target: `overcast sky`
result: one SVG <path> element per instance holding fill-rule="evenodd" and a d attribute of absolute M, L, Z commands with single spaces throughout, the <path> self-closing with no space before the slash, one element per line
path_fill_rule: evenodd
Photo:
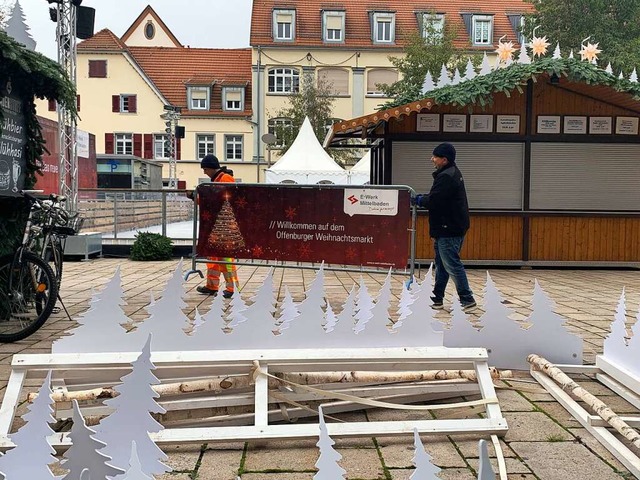
<path fill-rule="evenodd" d="M 151 5 L 182 44 L 195 47 L 232 48 L 249 46 L 250 21 L 252 0 L 84 0 L 82 5 L 94 8 L 96 12 L 95 21 L 95 32 L 107 27 L 121 37 L 127 29 L 147 5 Z M 20 0 L 31 34 L 37 43 L 36 50 L 52 58 L 56 58 L 55 25 L 49 18 L 47 0 Z M 14 0 L 0 0 L 0 4 L 13 5 Z"/>

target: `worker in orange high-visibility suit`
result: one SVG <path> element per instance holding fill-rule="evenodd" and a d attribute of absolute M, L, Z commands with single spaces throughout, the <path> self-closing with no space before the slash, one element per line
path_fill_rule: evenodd
<path fill-rule="evenodd" d="M 224 298 L 230 298 L 233 296 L 235 284 L 238 283 L 237 270 L 237 266 L 233 264 L 234 258 L 209 257 L 210 260 L 228 262 L 226 263 L 207 263 L 207 276 L 206 285 L 197 287 L 197 291 L 202 294 L 209 295 L 217 295 L 219 289 L 220 279 L 220 274 L 223 274 L 225 281 L 225 289 L 223 293 Z M 208 153 L 201 161 L 201 167 L 206 175 L 214 182 L 235 182 L 232 171 L 220 166 L 218 158 L 214 155 Z"/>

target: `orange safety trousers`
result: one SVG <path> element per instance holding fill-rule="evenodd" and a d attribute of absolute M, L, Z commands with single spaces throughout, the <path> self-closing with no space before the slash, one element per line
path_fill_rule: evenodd
<path fill-rule="evenodd" d="M 225 291 L 234 292 L 235 288 L 235 284 L 239 282 L 237 274 L 237 266 L 232 263 L 223 264 L 213 263 L 207 263 L 207 278 L 206 287 L 212 290 L 219 290 L 220 280 L 220 274 L 223 274 L 225 281 Z M 210 257 L 210 260 L 230 262 L 233 262 L 233 258 L 226 258 Z"/>

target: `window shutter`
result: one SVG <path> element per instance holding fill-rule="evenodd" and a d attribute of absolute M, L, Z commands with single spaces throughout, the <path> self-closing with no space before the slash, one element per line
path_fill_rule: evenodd
<path fill-rule="evenodd" d="M 142 134 L 133 134 L 133 155 L 138 157 L 142 157 Z"/>
<path fill-rule="evenodd" d="M 473 14 L 469 13 L 461 13 L 465 27 L 469 36 L 473 35 L 472 34 L 472 20 Z"/>
<path fill-rule="evenodd" d="M 241 101 L 242 99 L 242 93 L 240 90 L 234 89 L 227 89 L 225 92 L 226 100 L 229 101 Z"/>
<path fill-rule="evenodd" d="M 278 13 L 276 16 L 276 22 L 279 23 L 292 23 L 292 15 L 290 14 Z"/>
<path fill-rule="evenodd" d="M 335 94 L 342 95 L 348 95 L 349 91 L 349 73 L 341 69 L 328 68 L 324 69 L 320 69 L 318 79 L 331 85 L 332 90 Z"/>
<path fill-rule="evenodd" d="M 49 99 L 48 102 L 48 111 L 56 111 L 56 101 L 51 99 Z"/>
<path fill-rule="evenodd" d="M 78 94 L 77 97 L 77 111 L 80 112 L 81 104 L 80 98 L 80 94 Z"/>
<path fill-rule="evenodd" d="M 175 156 L 176 154 L 176 160 L 180 160 L 181 158 L 181 138 L 177 137 L 176 138 L 176 151 Z"/>
<path fill-rule="evenodd" d="M 335 15 L 330 15 L 326 17 L 326 28 L 328 29 L 337 30 L 341 30 L 342 28 L 342 17 Z"/>
<path fill-rule="evenodd" d="M 96 61 L 89 60 L 88 63 L 88 72 L 89 78 L 92 78 L 97 77 L 97 66 Z"/>
<path fill-rule="evenodd" d="M 207 93 L 208 93 L 207 89 L 200 88 L 196 88 L 191 90 L 191 98 L 194 99 L 200 100 L 201 99 L 207 99 Z"/>
<path fill-rule="evenodd" d="M 396 71 L 389 69 L 375 69 L 370 71 L 369 71 L 367 79 L 367 92 L 379 92 L 377 85 L 382 84 L 386 84 L 390 85 L 398 80 L 398 74 Z"/>
<path fill-rule="evenodd" d="M 105 133 L 105 153 L 108 154 L 113 154 L 114 152 L 114 134 L 112 133 Z"/>
<path fill-rule="evenodd" d="M 88 64 L 89 66 L 89 78 L 106 78 L 106 74 L 107 60 L 89 60 Z"/>
<path fill-rule="evenodd" d="M 120 95 L 112 95 L 112 112 L 120 112 Z"/>
<path fill-rule="evenodd" d="M 143 139 L 144 147 L 144 158 L 147 159 L 152 159 L 154 154 L 153 148 L 154 144 L 154 141 L 153 134 L 144 134 L 144 141 Z"/>
<path fill-rule="evenodd" d="M 128 102 L 129 113 L 136 113 L 137 111 L 137 96 L 135 95 L 132 95 L 128 96 Z"/>

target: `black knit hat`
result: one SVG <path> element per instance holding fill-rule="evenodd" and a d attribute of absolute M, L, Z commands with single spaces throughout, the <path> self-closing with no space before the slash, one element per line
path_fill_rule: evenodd
<path fill-rule="evenodd" d="M 201 168 L 207 168 L 218 169 L 220 168 L 220 164 L 218 159 L 215 155 L 211 154 L 207 154 L 209 155 L 204 156 L 201 161 Z"/>
<path fill-rule="evenodd" d="M 451 163 L 455 163 L 456 157 L 456 151 L 453 145 L 449 143 L 442 143 L 436 147 L 433 151 L 433 155 L 437 157 L 446 158 Z"/>

